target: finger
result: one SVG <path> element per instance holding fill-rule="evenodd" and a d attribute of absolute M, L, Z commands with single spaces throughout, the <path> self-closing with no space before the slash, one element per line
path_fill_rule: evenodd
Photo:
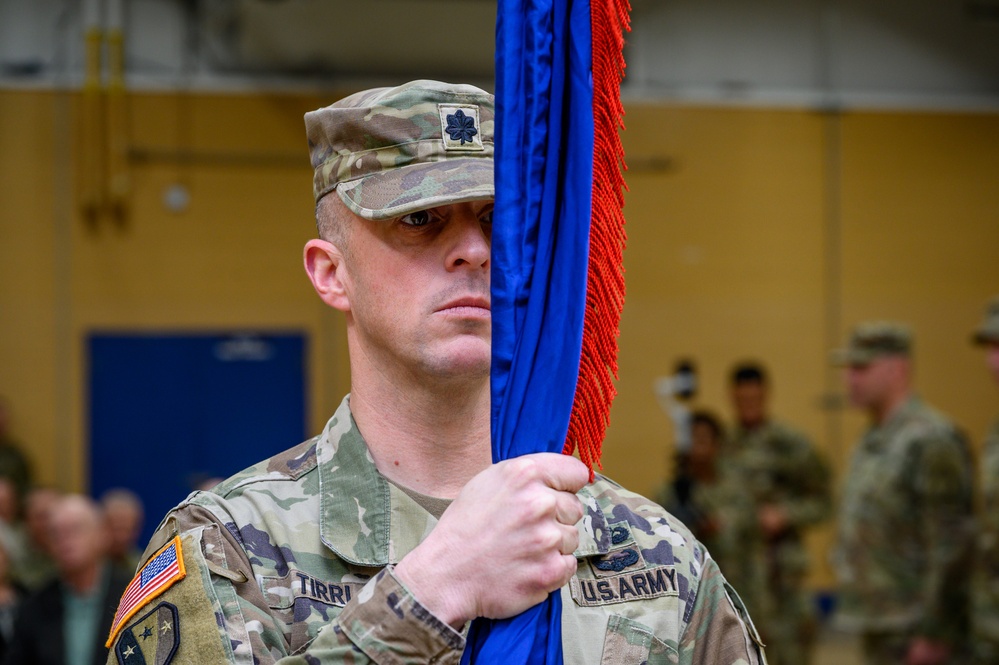
<path fill-rule="evenodd" d="M 534 455 L 541 471 L 541 476 L 546 485 L 555 489 L 575 493 L 589 482 L 589 468 L 579 460 L 571 456 L 555 453 L 539 453 Z"/>
<path fill-rule="evenodd" d="M 559 586 L 564 586 L 575 574 L 577 570 L 577 560 L 572 554 L 563 554 L 563 561 L 565 565 L 566 571 L 563 583 Z"/>
<path fill-rule="evenodd" d="M 562 538 L 559 550 L 562 555 L 572 555 L 579 546 L 579 533 L 575 527 L 562 526 Z"/>
<path fill-rule="evenodd" d="M 567 492 L 558 492 L 556 496 L 555 513 L 555 517 L 558 522 L 565 525 L 575 525 L 583 516 L 585 511 L 582 503 L 575 494 Z"/>

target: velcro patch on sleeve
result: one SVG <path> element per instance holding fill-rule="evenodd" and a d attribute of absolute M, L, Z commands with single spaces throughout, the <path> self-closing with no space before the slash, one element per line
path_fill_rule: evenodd
<path fill-rule="evenodd" d="M 161 602 L 157 606 L 120 632 L 120 638 L 113 649 L 119 665 L 169 665 L 177 651 L 180 641 L 179 618 L 177 607 L 170 603 Z"/>
<path fill-rule="evenodd" d="M 176 536 L 156 553 L 138 572 L 126 589 L 121 599 L 113 621 L 111 631 L 105 646 L 110 648 L 125 623 L 150 601 L 163 593 L 178 580 L 183 579 L 186 573 L 181 548 L 181 538 Z"/>
<path fill-rule="evenodd" d="M 628 572 L 614 576 L 595 579 L 582 579 L 574 576 L 570 581 L 570 590 L 572 598 L 578 605 L 589 607 L 605 605 L 666 596 L 679 596 L 675 569 L 671 566 L 659 566 L 654 568 Z"/>

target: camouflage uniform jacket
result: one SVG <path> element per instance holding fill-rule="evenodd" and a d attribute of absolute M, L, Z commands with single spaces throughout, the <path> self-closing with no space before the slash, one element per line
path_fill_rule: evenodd
<path fill-rule="evenodd" d="M 981 459 L 980 478 L 983 501 L 981 506 L 977 553 L 976 581 L 973 585 L 973 615 L 976 634 L 999 645 L 999 421 L 996 421 L 986 438 Z"/>
<path fill-rule="evenodd" d="M 840 616 L 844 627 L 870 632 L 912 633 L 953 643 L 961 640 L 967 600 L 967 577 L 971 500 L 970 466 L 966 446 L 952 424 L 943 416 L 914 397 L 901 404 L 885 423 L 869 428 L 855 448 L 843 491 L 835 565 L 841 592 Z"/>
<path fill-rule="evenodd" d="M 719 464 L 724 484 L 742 486 L 742 494 L 728 492 L 728 500 L 741 504 L 745 523 L 739 531 L 738 550 L 716 554 L 723 563 L 722 570 L 745 600 L 748 608 L 763 628 L 775 620 L 770 614 L 796 589 L 800 589 L 809 565 L 808 554 L 802 539 L 804 529 L 827 518 L 831 511 L 830 473 L 828 466 L 805 435 L 778 422 L 768 421 L 751 430 L 735 426 L 723 449 Z M 757 514 L 761 507 L 768 504 L 778 506 L 788 520 L 786 530 L 771 539 L 766 538 L 759 526 Z M 739 508 L 729 505 L 729 512 Z"/>
<path fill-rule="evenodd" d="M 199 663 L 394 663 L 459 663 L 465 638 L 424 608 L 393 575 L 393 567 L 435 527 L 435 519 L 402 491 L 381 477 L 351 416 L 346 398 L 321 435 L 232 477 L 209 492 L 194 493 L 163 520 L 145 556 L 179 535 L 187 575 L 136 612 L 117 636 L 108 663 L 135 664 L 135 652 L 142 650 L 146 662 Z M 735 594 L 730 595 L 714 562 L 684 528 L 658 506 L 602 478 L 579 492 L 588 512 L 580 523 L 579 572 L 562 591 L 565 663 L 760 663 L 758 639 Z"/>
<path fill-rule="evenodd" d="M 773 504 L 780 506 L 786 516 L 795 540 L 800 536 L 799 530 L 827 518 L 831 512 L 830 475 L 828 467 L 805 435 L 779 422 L 768 421 L 751 431 L 740 427 L 734 428 L 730 439 L 723 450 L 722 467 L 725 472 L 742 474 L 747 489 L 756 505 Z"/>

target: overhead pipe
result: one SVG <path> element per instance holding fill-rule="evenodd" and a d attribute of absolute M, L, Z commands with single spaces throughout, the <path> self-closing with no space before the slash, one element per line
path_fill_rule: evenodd
<path fill-rule="evenodd" d="M 103 169 L 103 133 L 101 105 L 102 101 L 101 81 L 103 29 L 102 16 L 103 0 L 82 0 L 85 58 L 84 77 L 81 104 L 81 171 L 80 175 L 81 189 L 81 211 L 88 224 L 96 225 L 104 204 Z"/>
<path fill-rule="evenodd" d="M 124 72 L 125 68 L 123 0 L 106 0 L 105 40 L 107 48 L 108 71 L 106 93 L 106 115 L 107 203 L 109 212 L 117 222 L 123 223 L 126 217 L 128 196 L 130 191 L 130 179 L 128 167 L 128 121 Z"/>

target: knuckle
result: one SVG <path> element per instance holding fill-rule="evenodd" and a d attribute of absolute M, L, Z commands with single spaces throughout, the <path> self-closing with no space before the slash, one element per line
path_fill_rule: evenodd
<path fill-rule="evenodd" d="M 513 477 L 526 482 L 531 482 L 537 480 L 540 476 L 540 470 L 537 461 L 529 456 L 521 456 L 509 461 L 507 468 L 509 472 Z"/>

